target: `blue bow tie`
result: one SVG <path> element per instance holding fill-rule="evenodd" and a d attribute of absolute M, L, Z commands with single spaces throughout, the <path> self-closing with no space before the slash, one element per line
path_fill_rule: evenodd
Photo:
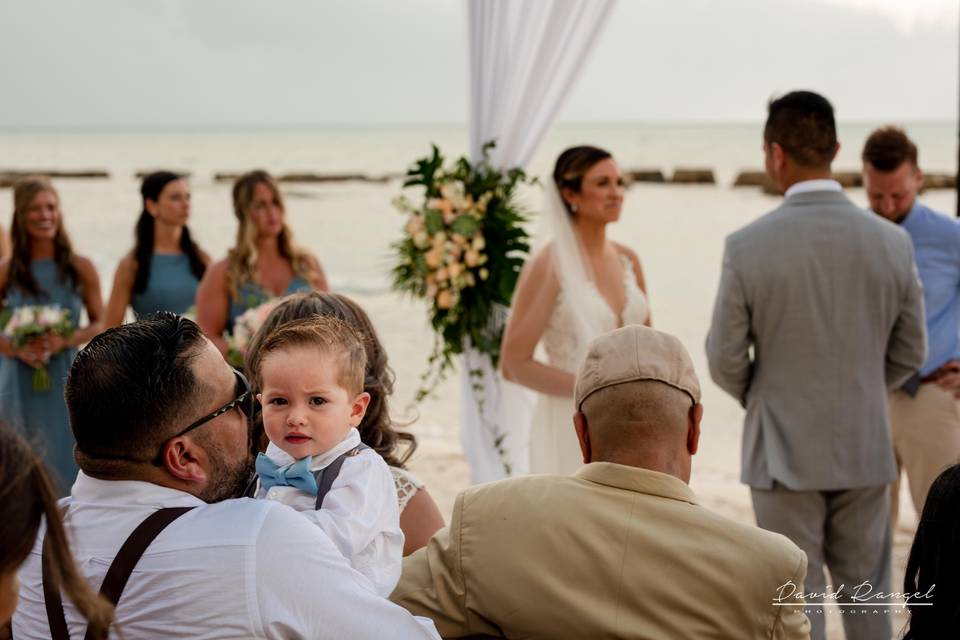
<path fill-rule="evenodd" d="M 310 468 L 312 457 L 308 456 L 288 465 L 280 466 L 261 452 L 256 458 L 256 471 L 259 476 L 261 488 L 268 489 L 273 486 L 290 486 L 315 495 L 318 491 L 318 486 L 314 475 Z"/>

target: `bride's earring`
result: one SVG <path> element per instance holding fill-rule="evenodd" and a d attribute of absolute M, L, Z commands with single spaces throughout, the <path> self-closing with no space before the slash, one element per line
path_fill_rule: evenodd
<path fill-rule="evenodd" d="M 571 204 L 570 207 L 572 213 L 575 214 L 576 214 L 578 209 L 576 205 L 575 204 Z"/>

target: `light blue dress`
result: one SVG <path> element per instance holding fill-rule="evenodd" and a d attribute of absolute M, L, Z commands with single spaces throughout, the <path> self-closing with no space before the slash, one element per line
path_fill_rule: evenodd
<path fill-rule="evenodd" d="M 194 304 L 196 291 L 199 281 L 190 268 L 189 257 L 185 254 L 153 254 L 151 261 L 150 272 L 146 289 L 143 293 L 134 293 L 131 299 L 131 305 L 138 319 L 162 310 L 183 315 Z"/>
<path fill-rule="evenodd" d="M 42 392 L 34 392 L 32 384 L 34 369 L 15 358 L 0 356 L 0 417 L 9 424 L 24 433 L 43 458 L 61 494 L 66 495 L 77 474 L 78 469 L 73 458 L 74 437 L 69 427 L 68 415 L 63 395 L 66 377 L 77 350 L 69 347 L 50 358 L 47 367 L 51 382 L 51 390 Z M 73 323 L 78 325 L 83 304 L 80 293 L 68 283 L 59 280 L 55 262 L 51 259 L 31 260 L 31 270 L 42 292 L 39 296 L 29 295 L 14 287 L 8 288 L 5 307 L 11 310 L 23 306 L 57 304 L 70 311 Z"/>
<path fill-rule="evenodd" d="M 270 300 L 273 296 L 258 284 L 247 281 L 238 286 L 239 297 L 235 299 L 231 298 L 228 313 L 227 331 L 231 331 L 237 318 L 249 309 L 257 307 Z M 312 287 L 308 281 L 299 276 L 294 276 L 284 293 L 286 295 L 295 293 L 312 291 Z"/>

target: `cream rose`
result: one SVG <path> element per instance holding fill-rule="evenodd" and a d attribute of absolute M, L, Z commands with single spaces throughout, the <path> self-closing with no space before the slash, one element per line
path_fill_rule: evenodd
<path fill-rule="evenodd" d="M 450 289 L 441 289 L 436 297 L 436 303 L 438 308 L 443 309 L 449 309 L 453 307 L 454 301 L 454 295 Z"/>

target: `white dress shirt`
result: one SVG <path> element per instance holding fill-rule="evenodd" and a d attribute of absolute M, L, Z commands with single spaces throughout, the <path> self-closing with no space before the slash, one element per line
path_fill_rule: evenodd
<path fill-rule="evenodd" d="M 806 180 L 795 183 L 784 192 L 784 197 L 789 197 L 794 194 L 818 191 L 828 191 L 843 192 L 843 187 L 838 181 L 831 179 L 813 179 L 811 180 Z"/>
<path fill-rule="evenodd" d="M 188 506 L 197 507 L 168 526 L 147 549 L 131 575 L 116 610 L 117 623 L 125 638 L 307 638 L 311 639 L 376 638 L 389 638 L 439 638 L 431 621 L 416 617 L 379 596 L 365 577 L 352 569 L 327 536 L 296 512 L 275 502 L 240 499 L 207 504 L 187 493 L 146 482 L 96 480 L 81 472 L 64 504 L 69 504 L 66 522 L 76 560 L 82 573 L 97 587 L 123 542 L 137 525 L 158 508 Z M 13 620 L 14 637 L 19 640 L 50 638 L 41 582 L 42 533 L 20 572 L 20 601 Z M 82 638 L 86 624 L 67 597 L 63 599 L 71 638 Z"/>
<path fill-rule="evenodd" d="M 372 449 L 364 449 L 357 455 L 346 458 L 337 477 L 324 499 L 322 510 L 316 510 L 316 495 L 288 486 L 272 486 L 268 491 L 258 487 L 257 497 L 282 503 L 292 507 L 322 529 L 355 569 L 367 577 L 382 596 L 387 597 L 394 589 L 400 577 L 403 556 L 404 536 L 399 525 L 399 509 L 396 486 L 390 469 L 381 456 Z M 357 428 L 352 428 L 341 442 L 323 454 L 313 457 L 310 469 L 315 472 L 324 469 L 339 456 L 362 444 Z M 266 455 L 278 465 L 287 466 L 296 460 L 272 443 L 267 448 Z"/>

